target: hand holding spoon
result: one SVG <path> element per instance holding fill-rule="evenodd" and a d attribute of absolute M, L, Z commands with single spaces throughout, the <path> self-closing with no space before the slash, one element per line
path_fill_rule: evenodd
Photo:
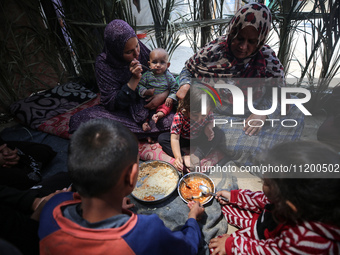
<path fill-rule="evenodd" d="M 152 72 L 156 70 L 157 69 L 151 69 L 148 67 L 140 63 L 143 68 L 147 70 Z"/>
<path fill-rule="evenodd" d="M 210 192 L 209 188 L 207 186 L 203 185 L 199 185 L 199 188 L 204 196 L 210 195 L 215 196 L 217 196 L 217 194 L 215 193 Z M 228 202 L 230 201 L 226 198 L 222 196 L 218 196 L 220 198 L 226 202 Z"/>

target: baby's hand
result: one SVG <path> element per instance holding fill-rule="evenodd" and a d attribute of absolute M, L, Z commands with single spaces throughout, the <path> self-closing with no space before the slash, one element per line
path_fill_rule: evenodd
<path fill-rule="evenodd" d="M 152 116 L 152 120 L 156 123 L 157 123 L 159 119 L 163 118 L 165 115 L 162 111 L 160 111 L 158 112 Z"/>
<path fill-rule="evenodd" d="M 152 119 L 156 124 L 157 122 L 159 118 L 160 117 L 156 114 L 155 113 L 152 117 Z"/>
<path fill-rule="evenodd" d="M 188 204 L 189 209 L 190 207 L 190 211 L 188 215 L 188 218 L 199 219 L 202 214 L 204 213 L 204 209 L 200 202 L 193 201 L 189 201 Z"/>
<path fill-rule="evenodd" d="M 171 107 L 173 103 L 173 99 L 168 97 L 165 102 L 165 104 L 167 107 Z"/>
<path fill-rule="evenodd" d="M 144 96 L 150 96 L 154 95 L 154 93 L 155 89 L 153 88 L 151 89 L 147 89 L 144 94 Z"/>
<path fill-rule="evenodd" d="M 216 198 L 221 205 L 225 205 L 229 204 L 229 203 L 221 199 L 220 196 L 224 197 L 228 199 L 230 202 L 231 193 L 229 191 L 224 190 L 216 192 L 216 196 L 217 194 Z"/>
<path fill-rule="evenodd" d="M 211 141 L 214 137 L 214 132 L 212 128 L 212 125 L 207 125 L 204 130 L 204 132 L 208 139 L 208 141 Z"/>

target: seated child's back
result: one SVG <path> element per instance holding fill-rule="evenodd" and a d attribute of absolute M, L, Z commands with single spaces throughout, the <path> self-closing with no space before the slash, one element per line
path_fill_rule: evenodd
<path fill-rule="evenodd" d="M 120 124 L 106 119 L 99 119 L 90 121 L 82 125 L 73 135 L 70 143 L 68 165 L 71 178 L 74 186 L 78 193 L 63 193 L 54 197 L 46 205 L 41 215 L 39 231 L 40 243 L 40 254 L 175 254 L 196 254 L 201 237 L 201 233 L 196 219 L 204 210 L 199 203 L 189 203 L 190 211 L 186 222 L 181 231 L 171 232 L 156 215 L 137 215 L 129 211 L 126 196 L 132 192 L 136 184 L 138 175 L 138 142 L 132 133 L 126 128 Z"/>

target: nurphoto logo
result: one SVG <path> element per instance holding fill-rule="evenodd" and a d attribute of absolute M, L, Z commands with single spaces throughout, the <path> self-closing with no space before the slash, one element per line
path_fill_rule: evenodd
<path fill-rule="evenodd" d="M 205 86 L 198 87 L 202 90 L 206 92 L 201 95 L 201 115 L 207 115 L 207 98 L 209 95 L 217 107 L 217 99 L 222 106 L 225 105 L 221 97 L 217 91 L 226 91 L 232 99 L 231 103 L 232 107 L 232 116 L 241 116 L 246 115 L 245 106 L 247 105 L 249 111 L 247 112 L 257 115 L 264 115 L 269 116 L 279 109 L 281 116 L 286 116 L 288 111 L 293 104 L 305 115 L 310 116 L 312 115 L 303 104 L 308 102 L 311 98 L 311 94 L 309 90 L 301 87 L 265 87 L 265 92 L 272 96 L 268 97 L 271 102 L 271 107 L 266 109 L 256 109 L 255 105 L 262 105 L 253 98 L 254 90 L 260 90 L 255 86 L 243 86 L 243 89 L 229 82 L 210 85 L 200 82 L 200 84 Z M 294 119 L 272 119 L 267 117 L 265 121 L 258 119 L 251 119 L 246 122 L 246 118 L 242 121 L 233 122 L 229 120 L 231 126 L 234 125 L 242 125 L 246 126 L 246 124 L 253 127 L 262 127 L 267 121 L 273 127 L 275 123 L 279 122 L 284 127 L 294 127 L 298 125 L 298 122 Z M 214 119 L 214 126 L 228 123 L 228 120 L 224 119 Z M 243 79 L 242 83 L 251 83 L 253 79 Z M 257 122 L 257 126 L 252 126 L 252 122 Z M 297 95 L 298 93 L 299 97 L 293 96 L 292 95 Z"/>

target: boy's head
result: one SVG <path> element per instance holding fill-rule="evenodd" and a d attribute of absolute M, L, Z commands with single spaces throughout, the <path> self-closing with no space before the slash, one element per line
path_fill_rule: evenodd
<path fill-rule="evenodd" d="M 68 165 L 69 173 L 73 184 L 81 196 L 88 197 L 95 197 L 104 194 L 116 185 L 123 171 L 138 162 L 138 142 L 133 133 L 121 124 L 111 120 L 105 119 L 95 119 L 82 124 L 76 132 L 72 136 L 69 148 Z"/>
<path fill-rule="evenodd" d="M 163 74 L 167 69 L 170 65 L 169 58 L 167 51 L 161 48 L 157 48 L 153 50 L 152 50 L 149 57 L 150 57 L 149 64 L 150 68 L 155 70 L 153 72 L 156 74 Z"/>

